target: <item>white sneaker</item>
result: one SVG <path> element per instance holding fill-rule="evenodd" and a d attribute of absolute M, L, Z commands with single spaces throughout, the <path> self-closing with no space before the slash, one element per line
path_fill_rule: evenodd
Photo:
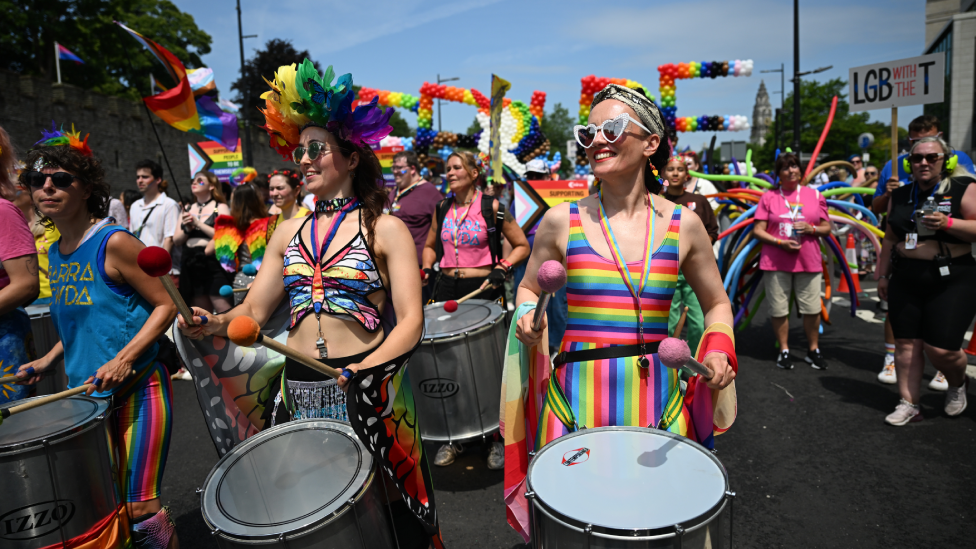
<path fill-rule="evenodd" d="M 435 455 L 434 462 L 435 466 L 443 467 L 451 464 L 455 461 L 456 457 L 461 451 L 459 445 L 451 444 L 446 444 L 439 448 Z"/>
<path fill-rule="evenodd" d="M 921 421 L 924 419 L 917 405 L 913 405 L 905 399 L 901 399 L 895 410 L 885 418 L 885 422 L 891 425 L 898 426 L 906 425 L 907 423 Z"/>
<path fill-rule="evenodd" d="M 946 390 L 945 409 L 946 414 L 951 417 L 957 416 L 964 412 L 967 406 L 967 401 L 966 392 L 968 385 L 968 377 L 966 381 L 961 387 L 950 387 Z"/>
<path fill-rule="evenodd" d="M 185 368 L 181 368 L 179 371 L 171 376 L 171 380 L 181 380 L 192 381 L 192 376 Z"/>
<path fill-rule="evenodd" d="M 937 371 L 937 373 L 928 385 L 929 389 L 937 391 L 946 391 L 950 388 L 942 372 Z"/>
<path fill-rule="evenodd" d="M 885 363 L 882 371 L 877 376 L 879 382 L 886 384 L 894 384 L 897 382 L 897 378 L 893 358 L 889 360 L 890 355 L 886 355 Z"/>

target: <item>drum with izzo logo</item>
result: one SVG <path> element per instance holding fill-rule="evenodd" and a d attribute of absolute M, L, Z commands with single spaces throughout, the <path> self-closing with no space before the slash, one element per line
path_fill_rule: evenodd
<path fill-rule="evenodd" d="M 498 302 L 472 299 L 460 304 L 454 313 L 446 313 L 442 302 L 425 306 L 425 338 L 410 360 L 409 371 L 416 405 L 420 419 L 421 434 L 426 441 L 453 442 L 479 438 L 498 430 L 500 395 L 505 339 L 504 311 Z"/>
<path fill-rule="evenodd" d="M 57 546 L 90 532 L 96 526 L 111 527 L 118 513 L 121 500 L 116 482 L 117 459 L 110 419 L 111 412 L 108 400 L 83 396 L 73 396 L 10 416 L 0 426 L 0 547 L 7 549 L 22 549 Z M 13 404 L 22 404 L 34 399 L 26 399 Z"/>
<path fill-rule="evenodd" d="M 724 467 L 710 451 L 686 438 L 662 430 L 634 427 L 603 427 L 581 430 L 550 442 L 535 455 L 527 469 L 526 496 L 530 503 L 532 545 L 534 549 L 629 549 L 673 548 L 718 549 L 731 547 L 733 493 L 729 491 L 728 478 Z"/>
<path fill-rule="evenodd" d="M 391 549 L 395 547 L 392 523 L 385 501 L 383 474 L 348 423 L 329 419 L 307 419 L 286 423 L 267 429 L 236 446 L 218 461 L 200 490 L 202 514 L 220 548 L 254 548 L 258 546 L 297 549 L 328 547 L 351 549 Z"/>

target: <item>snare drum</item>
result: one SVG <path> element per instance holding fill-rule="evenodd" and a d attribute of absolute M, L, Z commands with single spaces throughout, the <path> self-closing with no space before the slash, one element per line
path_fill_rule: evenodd
<path fill-rule="evenodd" d="M 57 545 L 83 534 L 104 519 L 117 513 L 120 500 L 116 479 L 117 464 L 111 428 L 109 401 L 85 396 L 74 396 L 10 416 L 0 428 L 0 547 L 7 549 L 24 549 Z M 22 404 L 34 399 L 26 399 L 15 404 Z"/>
<path fill-rule="evenodd" d="M 25 308 L 30 318 L 35 350 L 38 358 L 45 356 L 60 340 L 52 319 L 49 306 L 29 306 Z M 50 395 L 65 390 L 68 382 L 64 369 L 64 360 L 60 360 L 52 367 L 53 373 L 43 376 L 35 386 L 37 396 Z"/>
<path fill-rule="evenodd" d="M 349 423 L 325 419 L 310 419 L 290 422 L 266 430 L 246 440 L 222 457 L 208 476 L 200 493 L 203 518 L 214 534 L 219 547 L 238 547 L 271 546 L 292 549 L 323 547 L 378 549 L 394 548 L 391 520 L 383 503 L 383 479 L 371 456 L 358 439 Z"/>
<path fill-rule="evenodd" d="M 423 439 L 428 441 L 451 442 L 482 437 L 498 430 L 500 395 L 505 343 L 504 309 L 494 301 L 472 299 L 459 304 L 455 313 L 446 313 L 441 302 L 425 306 L 425 338 L 410 360 L 409 371 Z"/>
<path fill-rule="evenodd" d="M 634 427 L 603 427 L 578 431 L 549 443 L 533 458 L 527 473 L 527 499 L 531 502 L 533 547 L 537 549 L 568 548 L 731 548 L 732 498 L 725 469 L 716 457 L 705 448 L 687 439 L 665 431 Z"/>

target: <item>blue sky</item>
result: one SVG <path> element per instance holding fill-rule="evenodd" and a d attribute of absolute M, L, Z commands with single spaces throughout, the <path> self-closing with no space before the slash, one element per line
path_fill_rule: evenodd
<path fill-rule="evenodd" d="M 657 66 L 669 62 L 754 59 L 755 69 L 751 77 L 679 80 L 676 93 L 678 116 L 741 114 L 750 117 L 761 78 L 765 80 L 774 109 L 779 103 L 780 74 L 759 74 L 761 69 L 776 69 L 784 62 L 788 76 L 792 73 L 792 2 L 781 0 L 626 1 L 604 2 L 581 1 L 447 0 L 293 1 L 242 0 L 244 34 L 260 35 L 245 41 L 245 55 L 249 56 L 271 38 L 289 39 L 300 50 L 306 49 L 324 66 L 333 64 L 337 73 L 353 72 L 355 84 L 416 95 L 423 82 L 441 77 L 460 77 L 453 85 L 476 88 L 487 94 L 493 72 L 512 82 L 511 98 L 527 102 L 535 89 L 547 92 L 546 112 L 559 101 L 576 117 L 582 76 L 590 75 L 635 79 L 659 97 Z M 924 45 L 924 0 L 802 0 L 800 10 L 801 71 L 833 64 L 834 69 L 814 76 L 820 80 L 847 76 L 849 67 L 920 55 Z M 172 0 L 182 10 L 194 16 L 196 23 L 213 37 L 212 52 L 202 60 L 214 69 L 219 89 L 230 99 L 230 85 L 240 70 L 235 1 Z M 443 102 L 443 130 L 465 131 L 475 116 L 474 107 Z M 681 133 L 680 145 L 697 147 L 712 137 L 709 132 Z M 901 127 L 922 111 L 919 106 L 900 109 Z M 748 140 L 748 132 L 719 132 L 718 140 Z M 889 120 L 889 111 L 872 111 L 872 119 Z M 415 116 L 408 112 L 406 118 L 415 126 Z"/>

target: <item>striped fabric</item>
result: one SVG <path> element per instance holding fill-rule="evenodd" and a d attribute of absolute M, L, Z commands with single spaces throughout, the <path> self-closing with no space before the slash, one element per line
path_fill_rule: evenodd
<path fill-rule="evenodd" d="M 170 378 L 164 366 L 158 362 L 150 368 L 151 372 L 127 397 L 116 413 L 116 426 L 120 444 L 120 469 L 123 473 L 125 485 L 125 501 L 138 502 L 160 498 L 162 478 L 167 457 L 172 426 L 172 388 Z"/>
<path fill-rule="evenodd" d="M 676 371 L 665 367 L 654 354 L 650 368 L 643 372 L 636 363 L 638 357 L 632 357 L 566 364 L 554 371 L 580 426 L 593 427 L 622 425 L 631 426 L 657 426 L 668 404 L 679 389 Z M 633 300 L 612 259 L 602 257 L 589 245 L 581 223 L 577 203 L 570 205 L 570 230 L 567 254 L 569 320 L 560 351 L 575 351 L 638 343 L 637 318 Z M 668 336 L 668 315 L 678 276 L 678 243 L 682 208 L 676 206 L 664 240 L 652 255 L 650 273 L 641 297 L 644 319 L 644 336 L 646 342 L 659 342 Z M 536 438 L 537 448 L 569 432 L 548 408 L 541 417 Z M 683 411 L 672 409 L 668 415 L 671 419 L 668 430 L 686 436 L 687 419 Z M 641 261 L 627 263 L 633 279 L 641 277 Z"/>

